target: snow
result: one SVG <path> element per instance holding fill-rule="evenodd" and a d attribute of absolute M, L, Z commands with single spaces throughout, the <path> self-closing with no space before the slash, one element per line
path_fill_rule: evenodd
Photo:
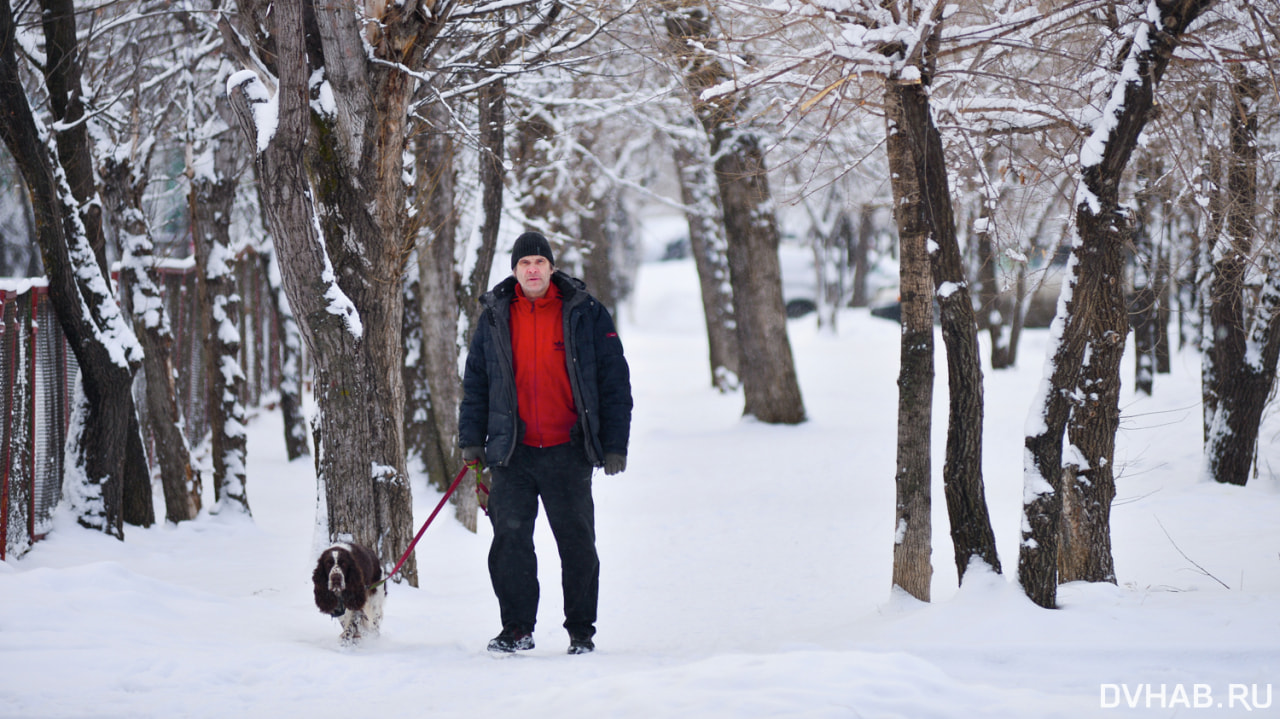
<path fill-rule="evenodd" d="M 124 543 L 77 526 L 70 512 L 59 513 L 52 534 L 0 569 L 0 717 L 257 717 L 424 716 L 449 718 L 706 717 L 1233 717 L 1278 715 L 1271 691 L 1280 673 L 1280 489 L 1276 419 L 1264 426 L 1258 477 L 1242 488 L 1201 482 L 1198 357 L 1180 351 L 1150 398 L 1134 395 L 1126 377 L 1116 455 L 1117 490 L 1112 535 L 1118 584 L 1061 586 L 1059 610 L 1036 608 L 1014 583 L 1022 517 L 1023 425 L 1038 383 L 1048 330 L 1024 330 L 1018 369 L 986 373 L 985 486 L 1005 576 L 972 566 L 958 590 L 940 478 L 946 431 L 945 373 L 940 370 L 935 398 L 932 604 L 891 591 L 899 328 L 862 310 L 844 311 L 838 336 L 817 328 L 813 315 L 788 324 L 809 422 L 776 427 L 741 417 L 742 397 L 711 388 L 694 267 L 690 260 L 642 265 L 635 300 L 618 313 L 637 403 L 627 473 L 594 478 L 602 571 L 597 652 L 567 657 L 554 542 L 541 519 L 537 535 L 543 598 L 534 651 L 500 659 L 484 647 L 500 627 L 486 568 L 489 526 L 472 535 L 443 512 L 416 548 L 422 587 L 390 586 L 381 636 L 353 649 L 339 645 L 340 625 L 314 608 L 310 587 L 317 502 L 312 457 L 286 461 L 279 413 L 262 410 L 250 420 L 247 489 L 254 516 L 227 511 L 176 526 L 128 527 Z M 440 496 L 414 475 L 416 522 L 423 521 Z"/>
<path fill-rule="evenodd" d="M 0 279 L 0 292 L 16 294 L 22 294 L 27 292 L 36 287 L 47 287 L 48 283 L 47 278 L 42 277 L 36 278 L 13 278 L 5 277 Z"/>
<path fill-rule="evenodd" d="M 1149 33 L 1152 25 L 1159 22 L 1160 14 L 1156 4 L 1153 0 L 1147 4 L 1146 21 L 1137 28 L 1128 54 L 1125 58 L 1120 72 L 1100 117 L 1094 122 L 1090 136 L 1083 143 L 1080 160 L 1083 167 L 1088 168 L 1101 163 L 1111 134 L 1125 110 L 1125 96 L 1129 85 L 1140 85 L 1144 82 L 1140 70 L 1139 56 L 1150 51 Z M 1097 199 L 1090 197 L 1077 197 L 1076 205 L 1088 200 L 1092 213 L 1098 214 Z"/>
<path fill-rule="evenodd" d="M 325 76 L 324 68 L 320 68 L 313 71 L 308 84 L 314 98 L 310 104 L 314 111 L 326 117 L 335 117 L 337 113 L 337 106 L 332 87 Z"/>
<path fill-rule="evenodd" d="M 236 87 L 241 87 L 252 110 L 255 125 L 256 149 L 260 153 L 267 149 L 278 127 L 279 117 L 279 100 L 278 95 L 270 91 L 254 70 L 240 70 L 230 75 L 226 81 L 226 91 L 229 96 Z"/>
<path fill-rule="evenodd" d="M 323 268 L 321 274 L 321 280 L 326 288 L 323 296 L 327 303 L 324 309 L 329 313 L 337 316 L 342 320 L 347 331 L 353 339 L 359 341 L 363 335 L 363 325 L 355 304 L 343 291 L 337 282 L 332 263 L 323 240 L 324 235 L 319 223 L 318 215 L 312 214 L 313 232 L 312 238 L 318 245 L 323 256 Z"/>

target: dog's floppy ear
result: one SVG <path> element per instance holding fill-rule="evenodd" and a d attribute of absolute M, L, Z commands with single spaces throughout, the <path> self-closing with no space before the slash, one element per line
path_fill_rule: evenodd
<path fill-rule="evenodd" d="M 352 561 L 359 566 L 361 572 L 365 580 L 368 584 L 372 584 L 378 581 L 382 576 L 382 567 L 378 556 L 370 549 L 362 545 L 358 545 L 353 553 Z"/>
<path fill-rule="evenodd" d="M 354 556 L 346 555 L 341 563 L 346 579 L 346 585 L 342 593 L 342 600 L 349 609 L 360 610 L 364 607 L 368 592 L 370 583 L 363 570 L 362 563 Z"/>
<path fill-rule="evenodd" d="M 317 562 L 317 566 L 313 573 L 313 588 L 314 598 L 317 608 L 323 613 L 332 615 L 336 612 L 341 613 L 341 599 L 328 589 L 328 577 L 332 564 L 332 560 L 327 550 Z"/>
<path fill-rule="evenodd" d="M 324 552 L 317 561 L 312 578 L 314 584 L 319 587 L 322 582 L 327 582 L 327 577 L 329 569 L 327 564 L 330 560 L 327 552 Z"/>

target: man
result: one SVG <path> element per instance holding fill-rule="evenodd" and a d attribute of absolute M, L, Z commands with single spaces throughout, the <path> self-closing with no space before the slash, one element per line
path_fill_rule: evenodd
<path fill-rule="evenodd" d="M 463 458 L 468 464 L 487 463 L 493 474 L 487 508 L 494 532 L 488 560 L 491 581 L 501 609 L 502 632 L 489 643 L 488 651 L 503 652 L 532 649 L 539 593 L 533 537 L 540 496 L 560 552 L 565 622 L 570 638 L 569 654 L 593 652 L 598 595 L 599 564 L 596 550 L 591 478 L 594 467 L 603 467 L 607 476 L 625 471 L 632 405 L 628 366 L 612 318 L 600 302 L 586 292 L 584 283 L 555 269 L 551 247 L 544 235 L 528 231 L 517 238 L 511 254 L 512 274 L 480 298 L 484 308 L 475 332 L 465 366 L 459 428 Z"/>

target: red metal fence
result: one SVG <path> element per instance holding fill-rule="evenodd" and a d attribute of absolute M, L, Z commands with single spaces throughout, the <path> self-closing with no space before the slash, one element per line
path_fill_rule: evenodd
<path fill-rule="evenodd" d="M 61 491 L 64 442 L 69 411 L 68 379 L 78 372 L 47 297 L 47 290 L 42 281 L 19 281 L 6 283 L 0 290 L 0 376 L 4 377 L 3 396 L 5 415 L 0 436 L 0 533 L 5 540 L 0 549 L 0 558 L 25 552 L 31 544 L 48 532 Z"/>

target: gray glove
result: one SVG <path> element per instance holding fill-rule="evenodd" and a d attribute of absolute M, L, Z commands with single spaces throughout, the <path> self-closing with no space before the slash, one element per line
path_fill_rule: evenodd
<path fill-rule="evenodd" d="M 626 455 L 615 453 L 605 453 L 604 468 L 606 475 L 615 475 L 626 470 Z"/>
<path fill-rule="evenodd" d="M 474 466 L 476 465 L 483 466 L 485 458 L 484 449 L 482 446 L 469 446 L 462 448 L 462 459 L 467 466 Z"/>

